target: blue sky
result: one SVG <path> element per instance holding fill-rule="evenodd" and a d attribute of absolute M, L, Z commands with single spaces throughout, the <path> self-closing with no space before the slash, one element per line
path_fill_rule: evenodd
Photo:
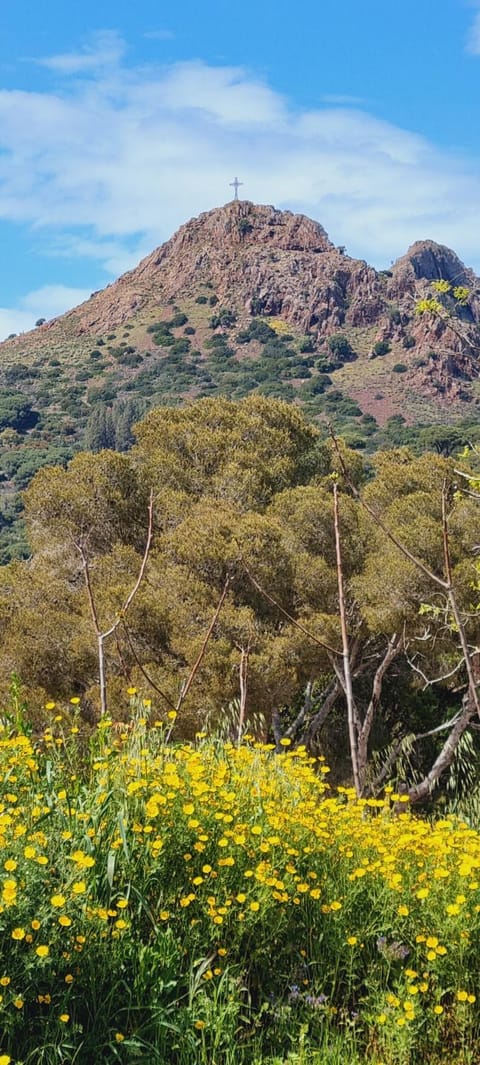
<path fill-rule="evenodd" d="M 304 212 L 321 221 L 332 239 L 351 254 L 385 267 L 415 239 L 432 238 L 451 246 L 480 272 L 480 153 L 479 140 L 480 0 L 406 0 L 394 5 L 381 0 L 295 0 L 184 1 L 173 5 L 156 0 L 86 0 L 68 7 L 63 0 L 17 0 L 0 8 L 0 233 L 2 248 L 0 299 L 0 338 L 68 309 L 136 263 L 190 217 L 230 199 L 229 183 L 238 172 L 246 199 Z"/>

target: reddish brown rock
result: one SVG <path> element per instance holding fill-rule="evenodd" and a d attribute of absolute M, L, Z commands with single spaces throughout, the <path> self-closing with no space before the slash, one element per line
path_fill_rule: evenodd
<path fill-rule="evenodd" d="M 463 382 L 478 376 L 478 350 L 480 314 L 480 282 L 450 249 L 430 241 L 418 241 L 387 271 L 379 272 L 334 246 L 321 225 L 305 216 L 243 201 L 236 201 L 201 215 L 181 227 L 171 239 L 105 290 L 94 294 L 87 302 L 35 331 L 2 345 L 2 352 L 36 350 L 40 336 L 74 345 L 76 338 L 92 338 L 111 332 L 124 324 L 147 320 L 173 302 L 189 300 L 192 307 L 199 294 L 215 294 L 221 306 L 234 310 L 240 323 L 252 315 L 281 316 L 296 332 L 310 333 L 318 343 L 335 333 L 346 332 L 360 360 L 371 358 L 376 340 L 387 341 L 397 358 L 408 368 L 402 378 L 420 393 L 442 399 L 460 396 Z M 468 287 L 472 294 L 455 329 L 429 315 L 417 316 L 416 303 L 431 292 L 430 283 L 437 278 Z M 361 382 L 351 386 L 361 390 Z"/>

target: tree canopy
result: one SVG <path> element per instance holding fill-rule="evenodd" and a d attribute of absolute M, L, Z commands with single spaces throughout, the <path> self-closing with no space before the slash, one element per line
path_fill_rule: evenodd
<path fill-rule="evenodd" d="M 98 664 L 91 610 L 93 600 L 100 628 L 108 629 L 115 618 L 115 632 L 105 648 L 112 702 L 120 714 L 126 711 L 125 688 L 134 683 L 166 710 L 176 705 L 193 663 L 202 658 L 191 693 L 182 705 L 180 726 L 186 736 L 209 720 L 218 723 L 242 692 L 245 715 L 259 714 L 265 729 L 333 746 L 337 755 L 346 750 L 345 697 L 340 667 L 342 646 L 338 591 L 338 549 L 334 534 L 333 484 L 338 484 L 342 564 L 353 679 L 358 714 L 367 714 L 378 681 L 375 725 L 368 742 L 371 755 L 413 732 L 443 723 L 447 706 L 460 705 L 467 683 L 448 601 L 427 573 L 444 574 L 445 553 L 442 501 L 448 491 L 451 564 L 455 589 L 472 647 L 478 641 L 476 533 L 479 503 L 471 494 L 459 493 L 453 460 L 440 454 L 415 456 L 406 447 L 377 454 L 369 465 L 340 441 L 326 442 L 295 406 L 256 395 L 236 403 L 217 398 L 198 401 L 182 408 L 159 408 L 146 415 L 136 428 L 137 444 L 128 454 L 111 451 L 77 454 L 68 467 L 40 469 L 25 494 L 25 517 L 32 554 L 27 561 L 13 563 L 0 571 L 0 653 L 5 689 L 12 670 L 17 670 L 30 698 L 81 695 L 86 706 L 95 709 L 98 690 Z M 153 492 L 153 534 L 144 577 L 125 617 L 121 609 L 137 577 L 145 548 L 149 492 Z M 384 530 L 391 530 L 421 566 L 400 553 Z M 413 771 L 422 771 L 422 749 L 415 753 Z"/>

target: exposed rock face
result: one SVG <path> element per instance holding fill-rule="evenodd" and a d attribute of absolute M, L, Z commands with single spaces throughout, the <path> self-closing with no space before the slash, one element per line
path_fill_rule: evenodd
<path fill-rule="evenodd" d="M 358 357 L 371 355 L 376 341 L 386 341 L 398 351 L 415 388 L 426 393 L 457 397 L 463 380 L 478 376 L 478 360 L 475 346 L 480 314 L 480 282 L 450 249 L 431 241 L 418 241 L 394 265 L 391 271 L 378 272 L 363 261 L 353 259 L 331 243 L 322 225 L 304 216 L 244 201 L 235 201 L 190 220 L 164 245 L 150 254 L 133 270 L 77 308 L 41 328 L 41 334 L 60 335 L 73 344 L 76 337 L 99 336 L 176 301 L 189 300 L 193 305 L 199 294 L 215 293 L 220 305 L 235 310 L 239 321 L 251 315 L 280 316 L 299 332 L 310 333 L 317 343 L 342 330 L 358 341 Z M 455 285 L 466 285 L 472 294 L 462 314 L 462 333 L 470 331 L 472 342 L 431 316 L 417 317 L 415 303 L 428 293 L 431 280 L 444 279 Z M 10 346 L 35 347 L 35 333 L 9 342 Z"/>
<path fill-rule="evenodd" d="M 227 244 L 258 247 L 264 245 L 290 251 L 324 252 L 334 248 L 322 226 L 317 222 L 303 215 L 296 215 L 288 211 L 280 211 L 271 206 L 257 206 L 247 201 L 233 201 L 223 207 L 205 213 L 183 225 L 171 239 L 158 251 L 143 261 L 146 267 L 153 260 L 158 263 L 171 254 L 178 255 L 187 248 L 196 247 L 200 242 L 213 250 Z"/>
<path fill-rule="evenodd" d="M 473 271 L 467 269 L 455 253 L 450 249 L 433 241 L 416 241 L 408 250 L 406 254 L 397 260 L 393 267 L 393 277 L 409 274 L 415 280 L 445 280 L 454 285 L 474 286 L 476 281 Z"/>
<path fill-rule="evenodd" d="M 321 225 L 303 216 L 265 206 L 255 206 L 247 201 L 238 201 L 202 215 L 182 226 L 168 242 L 145 259 L 138 266 L 75 312 L 81 314 L 81 329 L 110 329 L 127 319 L 135 309 L 149 303 L 153 299 L 170 299 L 193 293 L 203 285 L 211 286 L 222 302 L 253 314 L 279 315 L 305 332 L 313 328 L 326 335 L 336 332 L 344 325 L 361 326 L 374 324 L 384 308 L 385 293 L 375 270 L 362 261 L 351 259 L 333 245 Z"/>

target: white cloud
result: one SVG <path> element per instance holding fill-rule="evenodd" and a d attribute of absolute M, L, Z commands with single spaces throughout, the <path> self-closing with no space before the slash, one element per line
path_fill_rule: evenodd
<path fill-rule="evenodd" d="M 344 106 L 342 105 L 357 107 L 365 104 L 365 100 L 360 97 L 344 94 L 326 94 L 321 97 L 323 103 Z"/>
<path fill-rule="evenodd" d="M 33 328 L 35 321 L 30 312 L 26 312 L 16 308 L 6 308 L 0 307 L 0 343 L 9 336 L 27 331 Z"/>
<path fill-rule="evenodd" d="M 146 39 L 150 39 L 164 41 L 169 41 L 175 39 L 175 35 L 174 32 L 168 29 L 156 29 L 158 30 L 147 31 L 143 35 Z"/>
<path fill-rule="evenodd" d="M 51 258 L 57 258 L 101 261 L 106 272 L 115 278 L 137 265 L 140 259 L 148 255 L 152 250 L 151 240 L 145 239 L 135 239 L 133 248 L 129 248 L 126 241 L 119 240 L 99 239 L 75 233 L 62 233 L 58 238 L 52 239 L 45 253 Z"/>
<path fill-rule="evenodd" d="M 126 49 L 125 44 L 116 31 L 99 31 L 92 35 L 91 42 L 86 44 L 79 52 L 65 53 L 36 60 L 39 64 L 63 75 L 79 74 L 89 72 L 95 72 L 110 66 L 118 66 L 125 53 Z"/>
<path fill-rule="evenodd" d="M 28 293 L 20 300 L 18 306 L 9 308 L 0 307 L 0 342 L 12 333 L 17 334 L 32 329 L 39 318 L 44 318 L 48 320 L 68 310 L 89 298 L 90 292 L 80 288 L 58 284 L 43 286 Z"/>
<path fill-rule="evenodd" d="M 480 55 L 480 10 L 475 16 L 469 31 L 467 41 L 466 50 L 471 54 L 476 55 Z M 479 6 L 477 2 L 475 6 Z"/>
<path fill-rule="evenodd" d="M 244 71 L 238 68 L 220 67 L 209 67 L 200 62 L 178 63 L 170 69 L 159 85 L 160 95 L 158 102 L 161 107 L 174 115 L 184 113 L 195 115 L 199 112 L 204 112 L 204 121 L 208 118 L 233 127 L 240 122 L 250 125 L 281 122 L 286 117 L 280 97 L 261 82 L 246 76 Z"/>
<path fill-rule="evenodd" d="M 193 215 L 231 199 L 231 179 L 238 172 L 245 198 L 309 213 L 321 221 L 333 240 L 380 266 L 402 253 L 413 240 L 429 237 L 453 246 L 466 261 L 480 266 L 477 221 L 480 210 L 480 178 L 469 161 L 442 150 L 416 133 L 405 130 L 351 106 L 323 106 L 311 111 L 299 110 L 249 71 L 195 61 L 157 68 L 115 68 L 124 47 L 115 34 L 76 53 L 47 61 L 57 74 L 74 74 L 52 92 L 0 91 L 0 217 L 41 229 L 46 252 L 97 258 L 111 277 L 131 266 Z M 105 70 L 107 54 L 113 58 Z"/>

